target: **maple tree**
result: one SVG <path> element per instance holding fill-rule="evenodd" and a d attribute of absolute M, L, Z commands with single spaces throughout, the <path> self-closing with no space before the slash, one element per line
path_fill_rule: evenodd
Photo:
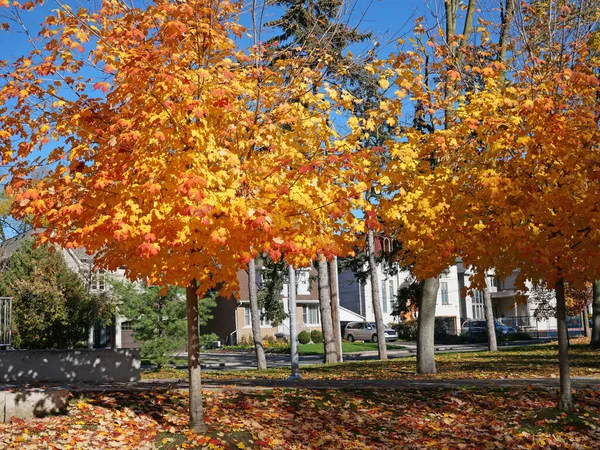
<path fill-rule="evenodd" d="M 438 82 L 433 86 L 419 72 L 427 57 L 418 51 L 401 53 L 390 63 L 394 71 L 385 68 L 379 73 L 396 85 L 391 120 L 395 120 L 405 97 L 410 97 L 421 106 L 415 110 L 415 121 L 424 120 L 430 131 L 424 134 L 418 127 L 404 127 L 401 140 L 388 141 L 386 145 L 393 157 L 384 174 L 389 185 L 390 199 L 382 203 L 382 215 L 391 223 L 396 223 L 403 246 L 413 254 L 413 271 L 422 279 L 436 275 L 457 256 L 481 273 L 494 269 L 501 278 L 519 267 L 521 286 L 527 280 L 544 280 L 556 290 L 559 328 L 561 380 L 561 407 L 571 407 L 569 383 L 564 291 L 564 281 L 576 288 L 594 279 L 600 267 L 593 256 L 600 233 L 596 227 L 598 182 L 595 172 L 598 134 L 598 79 L 595 59 L 588 46 L 590 22 L 577 28 L 570 26 L 581 15 L 573 16 L 570 2 L 563 2 L 562 7 L 555 9 L 544 3 L 520 6 L 519 35 L 511 40 L 513 59 L 509 62 L 490 59 L 496 48 L 484 26 L 477 31 L 482 44 L 472 51 L 464 51 L 459 62 L 431 37 L 426 41 L 440 56 L 440 60 L 428 65 L 429 75 L 436 74 Z M 549 20 L 568 38 L 554 41 L 550 47 L 540 45 L 547 33 L 542 25 Z M 532 36 L 532 42 L 523 42 L 521 35 Z"/>
<path fill-rule="evenodd" d="M 74 10 L 65 4 L 46 19 L 31 53 L 6 63 L 0 90 L 2 161 L 11 166 L 7 191 L 16 197 L 12 213 L 17 217 L 32 216 L 32 226 L 46 225 L 38 240 L 67 247 L 84 247 L 96 256 L 96 267 L 112 270 L 124 266 L 127 278 L 144 280 L 151 285 L 187 287 L 190 382 L 192 405 L 200 405 L 191 425 L 201 427 L 197 325 L 197 295 L 217 287 L 224 295 L 237 291 L 237 270 L 262 251 L 277 259 L 282 255 L 297 267 L 308 266 L 319 252 L 327 257 L 352 251 L 353 210 L 362 196 L 362 160 L 353 135 L 339 136 L 329 118 L 333 106 L 349 102 L 320 80 L 320 66 L 308 67 L 299 56 L 288 60 L 285 53 L 276 55 L 274 64 L 255 63 L 264 60 L 261 48 L 241 51 L 232 38 L 245 30 L 235 20 L 241 4 L 226 1 L 192 0 L 180 3 L 158 0 L 139 9 L 107 0 L 98 11 Z M 51 168 L 41 179 L 33 176 L 40 162 Z"/>

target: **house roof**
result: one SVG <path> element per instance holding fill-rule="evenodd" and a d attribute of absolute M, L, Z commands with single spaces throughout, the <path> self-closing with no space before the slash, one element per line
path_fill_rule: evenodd
<path fill-rule="evenodd" d="M 33 239 L 42 229 L 37 229 L 35 230 L 30 230 L 8 239 L 1 243 L 0 244 L 0 267 L 5 267 L 16 250 L 21 247 L 26 240 Z M 93 255 L 87 254 L 85 248 L 76 248 L 74 249 L 69 249 L 69 253 L 81 263 L 89 263 L 93 262 Z"/>
<path fill-rule="evenodd" d="M 26 232 L 5 240 L 5 241 L 0 244 L 0 265 L 2 266 L 6 265 L 8 261 L 17 249 L 21 247 L 26 240 L 33 238 L 36 233 L 36 230 L 30 230 Z"/>
<path fill-rule="evenodd" d="M 80 262 L 87 263 L 93 263 L 94 257 L 93 255 L 88 254 L 84 248 L 74 248 L 69 250 Z"/>

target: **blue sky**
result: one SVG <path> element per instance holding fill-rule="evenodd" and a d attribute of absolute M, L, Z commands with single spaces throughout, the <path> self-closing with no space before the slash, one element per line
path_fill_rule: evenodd
<path fill-rule="evenodd" d="M 383 46 L 388 40 L 393 37 L 406 32 L 412 27 L 412 23 L 417 16 L 427 14 L 427 3 L 436 3 L 430 0 L 347 0 L 348 5 L 352 6 L 352 12 L 349 22 L 352 26 L 358 23 L 360 30 L 371 32 Z M 7 19 L 6 14 L 0 10 L 0 22 L 9 22 L 11 26 L 11 33 L 0 32 L 0 59 L 9 60 L 27 52 L 30 48 L 27 44 L 27 39 L 23 32 L 18 35 L 14 33 L 20 29 L 13 21 Z M 53 0 L 48 0 L 46 4 L 30 12 L 20 12 L 24 20 L 30 27 L 32 32 L 37 31 L 34 24 L 39 23 L 53 9 L 59 8 Z M 268 7 L 265 11 L 264 21 L 267 22 L 277 17 L 279 10 Z M 251 21 L 248 14 L 240 19 L 246 26 L 251 26 Z M 96 2 L 81 0 L 79 5 L 92 7 Z M 73 0 L 67 0 L 63 3 L 70 4 L 75 8 L 78 3 Z"/>

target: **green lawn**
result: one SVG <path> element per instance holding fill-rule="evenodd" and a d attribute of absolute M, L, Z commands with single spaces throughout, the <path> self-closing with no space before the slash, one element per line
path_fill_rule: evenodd
<path fill-rule="evenodd" d="M 357 342 L 342 342 L 343 353 L 348 353 L 370 351 L 378 351 L 377 343 L 357 341 Z M 311 343 L 307 344 L 299 344 L 299 355 L 324 355 L 324 347 L 322 343 L 316 344 Z M 268 353 L 289 354 L 290 350 L 289 345 L 285 343 L 278 343 L 271 344 L 265 343 L 265 351 Z M 245 344 L 247 345 L 227 346 L 215 351 L 217 352 L 221 351 L 225 352 L 234 351 L 254 352 L 254 345 Z M 407 347 L 397 344 L 387 343 L 387 350 L 394 350 L 406 348 Z"/>
<path fill-rule="evenodd" d="M 367 342 L 343 342 L 342 345 L 343 353 L 348 353 L 370 351 L 378 351 L 377 343 Z M 323 344 L 315 344 L 311 343 L 309 344 L 299 344 L 299 353 L 302 355 L 320 355 L 324 354 L 324 348 Z M 394 350 L 406 348 L 405 346 L 387 343 L 387 350 Z"/>

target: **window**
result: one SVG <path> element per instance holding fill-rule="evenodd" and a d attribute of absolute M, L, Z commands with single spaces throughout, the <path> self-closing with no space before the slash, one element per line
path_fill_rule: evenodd
<path fill-rule="evenodd" d="M 300 295 L 310 295 L 310 274 L 308 269 L 301 269 L 296 272 L 297 294 Z"/>
<path fill-rule="evenodd" d="M 382 290 L 381 297 L 382 307 L 382 311 L 383 313 L 387 313 L 387 300 L 386 285 L 386 281 L 388 280 L 384 280 L 382 283 Z"/>
<path fill-rule="evenodd" d="M 472 301 L 473 315 L 473 319 L 484 319 L 484 317 L 483 292 L 478 290 L 473 291 Z"/>
<path fill-rule="evenodd" d="M 390 306 L 393 305 L 394 297 L 394 287 L 393 280 L 390 280 L 389 283 L 389 294 L 388 292 L 389 298 L 389 302 Z"/>
<path fill-rule="evenodd" d="M 441 282 L 440 284 L 441 298 L 442 305 L 449 305 L 448 288 L 448 283 L 446 282 Z"/>
<path fill-rule="evenodd" d="M 244 309 L 244 327 L 250 327 L 252 326 L 251 317 L 251 313 L 250 306 L 245 306 Z M 267 319 L 262 318 L 262 317 L 265 313 L 264 309 L 262 310 L 261 311 L 261 315 L 260 326 L 263 327 L 271 327 L 271 325 L 268 321 Z"/>
<path fill-rule="evenodd" d="M 130 321 L 126 321 L 128 322 L 122 322 L 121 325 L 121 329 L 122 331 L 133 330 L 133 323 Z"/>
<path fill-rule="evenodd" d="M 308 325 L 320 325 L 320 314 L 318 305 L 303 305 L 302 309 L 303 313 L 302 314 L 303 324 Z"/>
<path fill-rule="evenodd" d="M 91 278 L 90 286 L 90 290 L 95 291 L 107 291 L 106 276 L 106 271 L 97 271 L 92 273 Z"/>

